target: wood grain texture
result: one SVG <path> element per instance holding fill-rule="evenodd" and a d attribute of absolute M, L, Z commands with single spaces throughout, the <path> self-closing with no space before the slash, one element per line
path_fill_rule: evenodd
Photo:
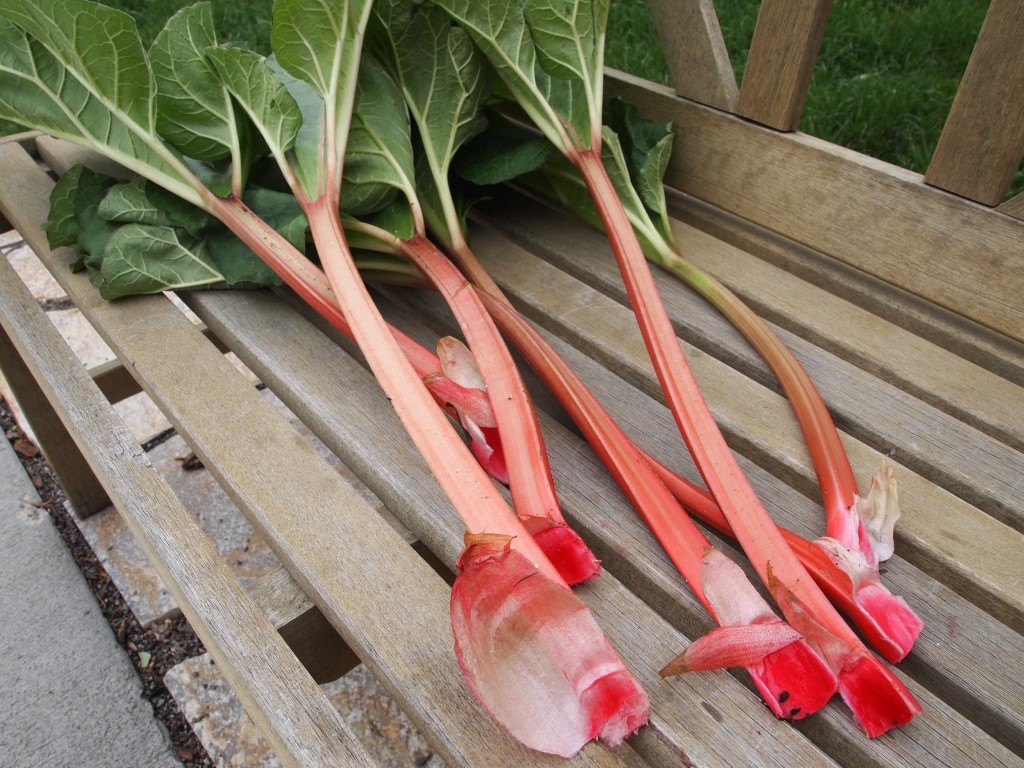
<path fill-rule="evenodd" d="M 759 123 L 784 131 L 794 130 L 799 122 L 832 5 L 832 0 L 813 0 L 797 3 L 786 0 L 762 0 L 755 30 L 744 71 L 736 112 Z"/>
<path fill-rule="evenodd" d="M 122 516 L 240 698 L 248 714 L 261 726 L 284 764 L 296 766 L 374 765 L 351 731 L 285 645 L 268 620 L 249 599 L 216 550 L 153 467 L 55 329 L 45 317 L 5 260 L 0 265 L 3 323 L 40 381 L 47 387 L 57 410 L 104 484 Z M 0 156 L 0 167 L 10 168 L 8 155 Z"/>
<path fill-rule="evenodd" d="M 1024 193 L 1019 193 L 998 207 L 999 211 L 1004 214 L 1015 218 L 1024 220 Z"/>
<path fill-rule="evenodd" d="M 649 6 L 674 89 L 679 95 L 716 108 L 731 112 L 735 110 L 739 94 L 736 79 L 721 31 L 713 0 L 650 0 Z"/>
<path fill-rule="evenodd" d="M 1024 6 L 1017 0 L 993 0 L 989 9 L 925 177 L 926 182 L 987 205 L 997 205 L 1002 202 L 1024 157 L 1024 55 Z"/>
<path fill-rule="evenodd" d="M 110 499 L 43 391 L 6 333 L 0 331 L 0 369 L 30 426 L 40 449 L 65 489 L 65 495 L 78 517 L 85 518 L 109 506 Z"/>
<path fill-rule="evenodd" d="M 678 139 L 665 179 L 670 186 L 809 247 L 1012 338 L 1024 342 L 1024 271 L 1020 267 L 1023 222 L 923 184 L 920 176 L 798 133 L 781 134 L 675 97 L 666 90 L 658 90 L 621 75 L 608 84 L 609 95 L 620 95 L 639 105 L 641 114 L 651 120 L 672 120 Z M 986 285 L 989 290 L 977 291 L 976 285 Z"/>

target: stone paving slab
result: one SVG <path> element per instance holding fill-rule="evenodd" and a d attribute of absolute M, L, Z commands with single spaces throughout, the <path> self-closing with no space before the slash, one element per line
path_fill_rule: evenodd
<path fill-rule="evenodd" d="M 266 740 L 262 737 L 210 657 L 204 655 L 186 661 L 169 670 L 165 677 L 165 683 L 213 761 L 219 766 L 278 768 L 281 764 Z M 322 687 L 364 746 L 382 768 L 442 768 L 444 763 L 362 664 L 337 680 Z"/>
<path fill-rule="evenodd" d="M 158 768 L 180 765 L 147 702 L 141 697 L 142 687 L 134 668 L 115 638 L 89 588 L 39 501 L 33 486 L 8 442 L 0 439 L 0 538 L 4 543 L 4 556 L 0 561 L 0 685 L 0 766 L 18 768 L 23 766 L 115 768 L 150 766 Z"/>

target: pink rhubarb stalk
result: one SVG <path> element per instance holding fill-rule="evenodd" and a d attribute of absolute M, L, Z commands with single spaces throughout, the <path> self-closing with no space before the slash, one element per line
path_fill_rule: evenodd
<path fill-rule="evenodd" d="M 386 243 L 415 266 L 443 296 L 451 309 L 476 360 L 491 401 L 515 510 L 529 531 L 569 584 L 576 584 L 599 574 L 599 562 L 580 537 L 566 522 L 559 506 L 543 439 L 529 395 L 513 360 L 492 319 L 461 272 L 422 232 L 422 224 L 417 224 L 418 233 L 407 239 L 395 238 L 367 224 L 349 222 L 348 227 Z"/>
<path fill-rule="evenodd" d="M 876 579 L 851 580 L 850 571 L 836 564 L 834 556 L 817 542 L 811 542 L 785 529 L 780 529 L 786 541 L 832 602 L 849 617 L 887 661 L 896 663 L 905 657 L 923 625 L 903 599 L 893 595 Z M 502 331 L 516 346 L 580 429 L 585 438 L 607 465 L 606 457 L 616 451 L 616 445 L 629 440 L 596 398 L 556 352 L 505 299 L 499 298 L 501 291 L 495 284 L 492 291 L 480 290 L 481 297 Z M 684 509 L 720 533 L 735 538 L 731 527 L 712 496 L 707 490 L 683 478 L 641 450 L 642 456 Z M 477 261 L 475 266 L 464 264 L 470 273 L 488 275 Z M 466 250 L 461 259 L 473 259 L 472 254 Z"/>
<path fill-rule="evenodd" d="M 681 432 L 708 487 L 762 580 L 768 585 L 791 625 L 815 643 L 839 676 L 840 692 L 860 724 L 871 737 L 906 723 L 922 710 L 905 685 L 870 653 L 814 583 L 760 503 L 742 473 L 711 414 L 684 357 L 634 231 L 600 159 L 599 145 L 587 150 L 571 152 L 567 155 L 582 175 L 610 239 L 623 279 L 656 373 Z"/>
<path fill-rule="evenodd" d="M 584 432 L 585 436 L 705 607 L 721 627 L 690 646 L 683 654 L 663 670 L 663 675 L 728 666 L 745 666 L 769 707 L 778 717 L 803 718 L 821 708 L 836 691 L 838 682 L 833 672 L 797 632 L 777 618 L 740 569 L 713 546 L 690 519 L 643 456 L 559 356 L 506 301 L 479 290 L 482 299 L 505 334 L 513 341 Z"/>
<path fill-rule="evenodd" d="M 596 734 L 613 746 L 645 722 L 650 708 L 645 693 L 609 646 L 588 612 L 568 588 L 558 572 L 501 499 L 441 411 L 436 408 L 376 310 L 348 253 L 336 206 L 327 206 L 322 198 L 304 204 L 329 279 L 369 365 L 415 443 L 470 531 L 501 535 L 514 555 L 511 577 L 508 564 L 491 573 L 491 578 L 475 579 L 464 568 L 457 590 L 453 590 L 453 630 L 459 642 L 473 646 L 473 654 L 460 653 L 460 665 L 475 694 L 506 728 L 529 747 L 571 756 Z M 541 691 L 547 691 L 561 678 L 536 680 L 533 674 L 546 669 L 575 682 L 586 678 L 594 683 L 585 689 L 574 683 L 571 696 L 560 696 L 564 708 L 553 711 L 550 699 L 523 698 L 521 686 L 527 678 Z M 538 586 L 545 599 L 519 602 L 508 593 L 526 580 Z M 524 641 L 531 649 L 528 657 L 545 660 L 541 667 L 523 668 L 517 664 Z M 594 726 L 584 731 L 562 727 L 582 719 Z M 463 621 L 462 616 L 470 609 L 484 623 Z M 554 618 L 577 630 L 571 635 L 561 632 Z M 518 687 L 515 707 L 501 706 Z M 494 627 L 487 635 L 474 634 L 483 627 Z M 494 615 L 499 607 L 515 611 Z"/>

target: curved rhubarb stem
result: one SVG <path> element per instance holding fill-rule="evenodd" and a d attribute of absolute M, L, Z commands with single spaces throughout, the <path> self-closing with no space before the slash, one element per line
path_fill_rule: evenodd
<path fill-rule="evenodd" d="M 830 551 L 781 527 L 783 537 L 831 601 L 849 617 L 887 661 L 895 664 L 908 654 L 924 625 L 902 598 L 893 595 L 876 579 L 853 580 L 847 570 L 839 566 Z M 617 445 L 629 440 L 594 395 L 535 329 L 506 301 L 485 290 L 480 290 L 481 297 L 502 331 L 513 343 L 557 399 L 605 464 Z M 731 527 L 710 493 L 674 472 L 645 452 L 635 448 L 686 511 L 721 534 L 735 538 Z M 471 258 L 472 254 L 466 251 L 461 258 Z M 618 480 L 619 473 L 609 467 Z"/>
<path fill-rule="evenodd" d="M 470 532 L 483 532 L 502 541 L 510 554 L 501 560 L 502 566 L 475 579 L 476 570 L 464 567 L 452 592 L 452 628 L 459 644 L 458 656 L 461 669 L 475 695 L 513 735 L 530 747 L 571 756 L 596 735 L 613 746 L 645 723 L 649 715 L 648 697 L 608 644 L 592 616 L 570 590 L 559 573 L 505 503 L 441 411 L 436 408 L 374 306 L 347 248 L 337 210 L 322 198 L 303 205 L 338 301 L 374 374 L 413 441 Z M 465 555 L 476 563 L 495 559 L 476 555 L 470 546 Z M 526 684 L 536 696 L 523 695 Z M 589 726 L 584 729 L 575 726 L 581 719 Z M 564 704 L 554 709 L 553 696 Z M 570 680 L 568 691 L 559 683 Z"/>
<path fill-rule="evenodd" d="M 826 534 L 853 551 L 862 553 L 871 567 L 892 555 L 892 531 L 899 514 L 896 504 L 877 503 L 860 495 L 855 477 L 846 452 L 827 407 L 810 377 L 791 351 L 761 318 L 724 285 L 692 264 L 676 251 L 663 244 L 658 249 L 657 260 L 663 267 L 679 277 L 723 314 L 743 335 L 759 353 L 775 374 L 791 404 L 806 440 L 821 490 L 826 516 Z"/>
<path fill-rule="evenodd" d="M 699 470 L 760 577 L 768 585 L 790 623 L 805 636 L 813 640 L 839 675 L 841 693 L 864 729 L 873 736 L 908 722 L 922 710 L 908 689 L 870 653 L 814 583 L 756 497 L 719 430 L 689 368 L 662 303 L 639 242 L 596 150 L 569 153 L 569 160 L 580 170 L 611 242 L 628 295 L 656 373 L 671 410 Z"/>

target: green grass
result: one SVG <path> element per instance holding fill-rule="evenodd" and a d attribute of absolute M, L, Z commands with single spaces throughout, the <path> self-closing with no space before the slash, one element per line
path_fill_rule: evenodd
<path fill-rule="evenodd" d="M 987 0 L 842 0 L 834 5 L 799 128 L 811 135 L 921 173 L 926 169 L 989 4 Z M 668 75 L 645 0 L 612 0 L 606 59 L 609 65 L 660 83 L 668 83 Z M 270 11 L 274 0 L 254 0 L 244 3 L 214 0 L 214 13 L 221 38 L 263 52 L 269 50 Z M 716 0 L 719 20 L 740 83 L 760 4 L 759 0 Z M 113 0 L 110 4 L 134 15 L 144 41 L 152 41 L 167 18 L 186 3 L 181 0 Z M 1024 173 L 1020 173 L 1013 191 L 1024 190 Z"/>

